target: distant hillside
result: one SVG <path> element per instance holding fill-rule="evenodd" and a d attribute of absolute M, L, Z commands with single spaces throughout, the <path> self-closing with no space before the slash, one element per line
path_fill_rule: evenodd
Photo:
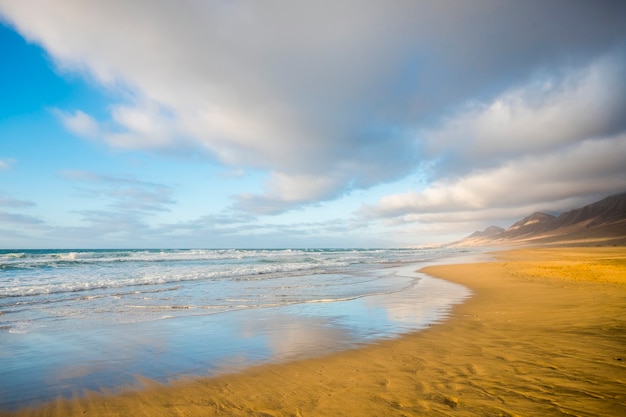
<path fill-rule="evenodd" d="M 546 213 L 537 212 L 515 223 L 507 229 L 491 226 L 484 230 L 475 232 L 459 242 L 455 242 L 450 246 L 482 246 L 505 245 L 534 244 L 585 244 L 626 245 L 626 193 L 616 194 L 595 203 L 554 216 Z"/>
<path fill-rule="evenodd" d="M 471 234 L 468 238 L 488 238 L 499 233 L 503 232 L 505 229 L 502 228 L 497 226 L 489 226 L 488 228 L 483 231 L 477 231 Z"/>

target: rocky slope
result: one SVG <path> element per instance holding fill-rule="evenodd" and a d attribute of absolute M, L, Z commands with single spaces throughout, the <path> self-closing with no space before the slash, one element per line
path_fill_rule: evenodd
<path fill-rule="evenodd" d="M 558 216 L 537 212 L 515 223 L 505 230 L 496 226 L 491 226 L 483 231 L 475 232 L 459 242 L 455 242 L 450 246 L 485 246 L 527 244 L 591 244 L 614 245 L 626 245 L 626 193 L 621 193 L 583 207 L 563 213 Z"/>

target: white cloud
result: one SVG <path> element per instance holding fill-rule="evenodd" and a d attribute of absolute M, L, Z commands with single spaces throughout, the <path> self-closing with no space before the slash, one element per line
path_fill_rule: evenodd
<path fill-rule="evenodd" d="M 266 195 L 262 196 L 250 194 L 238 195 L 238 201 L 237 208 L 250 212 L 261 214 L 274 214 L 282 212 L 294 205 L 312 204 L 318 201 L 330 199 L 335 196 L 336 189 L 335 184 L 337 179 L 331 175 L 287 175 L 280 173 L 273 173 L 267 182 L 267 191 Z"/>
<path fill-rule="evenodd" d="M 511 158 L 548 152 L 592 138 L 600 138 L 626 129 L 626 85 L 623 81 L 626 77 L 626 62 L 613 58 L 602 58 L 587 67 L 547 77 L 540 77 L 529 84 L 514 89 L 505 93 L 486 105 L 476 104 L 467 111 L 459 114 L 440 128 L 424 132 L 426 153 L 433 156 L 448 153 L 440 162 L 441 170 L 456 173 L 487 166 L 495 166 Z"/>
<path fill-rule="evenodd" d="M 211 2 L 152 0 L 107 0 L 20 1 L 0 0 L 0 13 L 28 39 L 42 45 L 63 71 L 75 71 L 119 94 L 119 101 L 109 107 L 109 116 L 98 120 L 82 111 L 57 113 L 70 131 L 121 148 L 152 150 L 195 146 L 207 151 L 234 169 L 261 169 L 272 174 L 265 190 L 239 196 L 237 207 L 259 213 L 275 213 L 397 179 L 440 160 L 440 184 L 446 170 L 464 176 L 477 167 L 493 168 L 518 154 L 554 151 L 557 146 L 579 143 L 593 135 L 605 136 L 623 128 L 623 66 L 615 77 L 600 64 L 580 80 L 569 74 L 564 82 L 557 81 L 564 68 L 582 67 L 624 47 L 624 5 L 617 2 L 459 2 L 404 1 L 388 2 L 362 0 L 305 2 L 266 1 Z M 441 119 L 471 102 L 492 104 L 461 115 L 440 130 Z M 555 84 L 522 87 L 539 71 Z M 428 140 L 420 155 L 420 139 L 407 132 L 419 132 Z M 623 65 L 624 55 L 617 55 L 618 64 Z M 460 190 L 455 198 L 468 200 Z"/>
<path fill-rule="evenodd" d="M 59 118 L 66 129 L 77 135 L 91 139 L 99 137 L 101 133 L 99 124 L 94 118 L 80 110 L 76 110 L 73 112 L 68 112 L 58 109 L 54 109 L 54 114 Z"/>
<path fill-rule="evenodd" d="M 626 177 L 626 133 L 615 136 L 596 140 L 587 140 L 569 147 L 540 155 L 526 156 L 511 160 L 497 167 L 473 172 L 456 179 L 446 179 L 435 182 L 420 192 L 413 191 L 383 197 L 376 205 L 362 207 L 363 214 L 370 217 L 391 219 L 395 222 L 455 222 L 461 220 L 488 220 L 505 216 L 509 219 L 527 215 L 536 210 L 559 210 L 570 209 L 589 202 L 589 198 L 598 198 L 624 190 Z"/>
<path fill-rule="evenodd" d="M 114 106 L 111 111 L 112 120 L 119 131 L 111 131 L 103 132 L 103 138 L 105 142 L 111 146 L 119 148 L 136 149 L 164 148 L 173 146 L 174 139 L 177 135 L 177 129 L 170 115 L 162 108 L 154 103 L 144 103 L 131 106 L 127 105 L 122 105 Z"/>
<path fill-rule="evenodd" d="M 247 174 L 245 170 L 243 169 L 232 169 L 234 170 L 230 170 L 219 173 L 219 176 L 223 178 L 242 178 L 246 176 Z"/>
<path fill-rule="evenodd" d="M 111 122 L 107 123 L 101 122 L 80 110 L 69 112 L 54 108 L 53 113 L 57 116 L 66 129 L 78 136 L 101 141 L 112 147 L 126 149 L 161 149 L 174 146 L 175 142 L 181 142 L 180 135 L 177 141 L 174 141 L 178 133 L 170 115 L 155 103 L 144 103 L 133 105 L 117 105 L 111 107 Z"/>

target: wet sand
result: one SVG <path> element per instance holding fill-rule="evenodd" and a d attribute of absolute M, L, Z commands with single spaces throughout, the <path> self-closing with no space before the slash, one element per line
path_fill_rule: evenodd
<path fill-rule="evenodd" d="M 191 381 L 180 381 L 164 386 L 145 381 L 144 389 L 112 393 L 83 393 L 74 400 L 59 400 L 36 409 L 17 411 L 17 415 L 50 416 L 335 416 L 419 416 L 423 415 L 488 416 L 570 415 L 591 416 L 609 416 L 626 415 L 626 248 L 599 248 L 527 249 L 497 253 L 498 262 L 428 267 L 425 272 L 472 288 L 475 296 L 454 309 L 449 319 L 428 329 L 371 345 L 322 357 L 250 368 L 241 373 Z"/>

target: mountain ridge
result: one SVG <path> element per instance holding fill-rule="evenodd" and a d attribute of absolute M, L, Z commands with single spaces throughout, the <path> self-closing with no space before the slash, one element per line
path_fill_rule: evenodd
<path fill-rule="evenodd" d="M 454 247 L 471 246 L 484 246 L 546 244 L 566 244 L 570 245 L 591 244 L 614 245 L 626 245 L 626 192 L 612 195 L 591 204 L 562 213 L 557 216 L 541 212 L 536 212 L 516 222 L 506 229 L 496 226 L 490 226 L 482 231 L 476 231 L 465 238 L 449 245 Z"/>

